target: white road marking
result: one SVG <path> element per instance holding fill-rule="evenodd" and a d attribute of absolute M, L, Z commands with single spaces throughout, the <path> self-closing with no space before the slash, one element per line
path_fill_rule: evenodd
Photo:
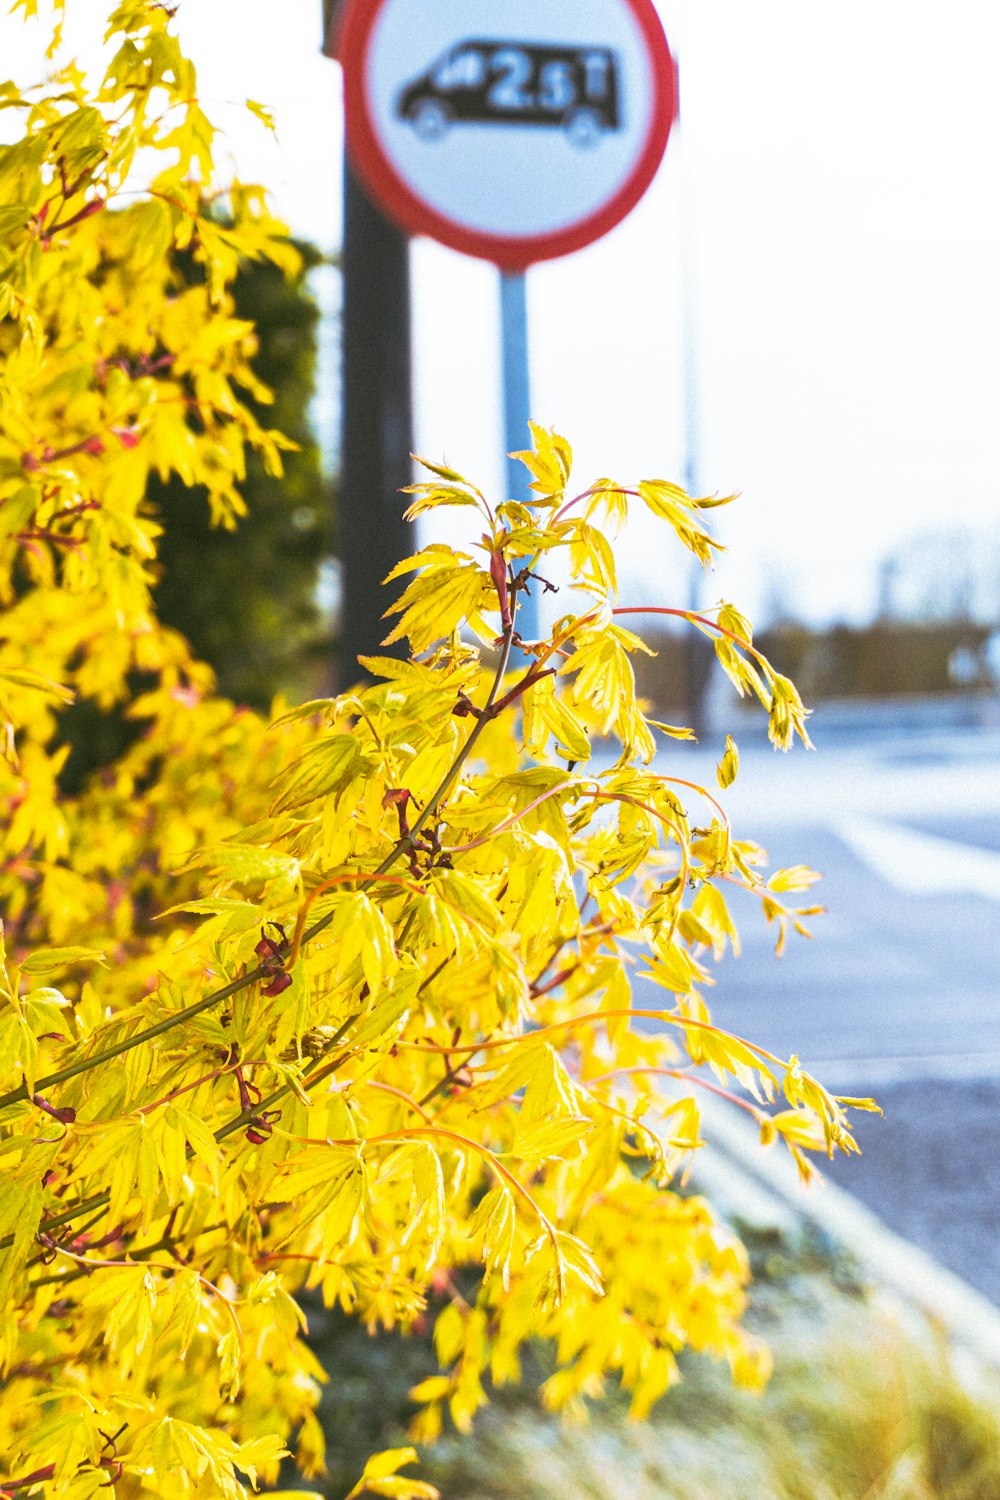
<path fill-rule="evenodd" d="M 925 833 L 872 817 L 854 815 L 838 819 L 831 828 L 847 846 L 882 879 L 899 890 L 916 895 L 967 893 L 1000 902 L 1000 855 L 953 840 Z"/>

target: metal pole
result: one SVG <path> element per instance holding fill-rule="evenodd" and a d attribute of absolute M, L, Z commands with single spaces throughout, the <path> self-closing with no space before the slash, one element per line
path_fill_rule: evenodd
<path fill-rule="evenodd" d="M 525 272 L 500 271 L 504 438 L 506 458 L 506 479 L 508 498 L 524 504 L 532 498 L 530 474 L 522 463 L 510 457 L 510 453 L 530 446 L 529 419 L 531 415 L 526 286 Z M 531 595 L 521 594 L 517 628 L 523 639 L 529 641 L 537 639 L 540 632 L 540 613 L 538 607 L 539 584 L 533 582 Z"/>
<path fill-rule="evenodd" d="M 695 233 L 694 185 L 680 117 L 680 74 L 677 70 L 678 117 L 675 123 L 675 146 L 679 146 L 680 184 L 680 231 L 683 415 L 683 483 L 687 493 L 695 496 L 701 489 L 701 428 L 696 279 L 697 255 Z M 706 703 L 710 654 L 700 633 L 691 627 L 684 639 L 683 651 L 685 708 L 688 722 L 700 739 L 708 728 Z M 693 557 L 689 564 L 687 609 L 697 613 L 702 600 L 703 570 L 699 561 Z"/>
<path fill-rule="evenodd" d="M 367 677 L 357 663 L 357 655 L 377 652 L 390 626 L 381 617 L 392 598 L 381 582 L 395 564 L 415 550 L 416 537 L 403 518 L 407 499 L 399 491 L 412 480 L 411 454 L 413 447 L 410 348 L 410 299 L 408 241 L 372 204 L 346 160 L 343 259 L 343 442 L 339 528 L 343 575 L 342 614 L 339 644 L 339 682 L 343 689 Z M 406 654 L 402 643 L 387 649 L 393 655 Z"/>

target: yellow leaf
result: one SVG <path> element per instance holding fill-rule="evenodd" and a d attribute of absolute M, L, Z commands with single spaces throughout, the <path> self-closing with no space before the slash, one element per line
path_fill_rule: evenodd
<path fill-rule="evenodd" d="M 691 962 L 682 948 L 674 940 L 657 946 L 656 955 L 642 976 L 651 978 L 665 989 L 678 994 L 686 994 L 692 988 L 693 976 Z"/>
<path fill-rule="evenodd" d="M 695 518 L 692 512 L 699 507 L 683 489 L 666 481 L 641 481 L 638 487 L 640 496 L 654 514 L 668 522 L 683 545 L 696 555 L 704 567 L 712 563 L 712 552 L 724 550 Z"/>
<path fill-rule="evenodd" d="M 583 1141 L 594 1129 L 594 1123 L 584 1115 L 560 1116 L 517 1131 L 510 1148 L 511 1155 L 525 1161 L 563 1160 L 568 1156 L 577 1156 Z"/>
<path fill-rule="evenodd" d="M 41 977 L 54 974 L 79 964 L 90 963 L 104 963 L 105 953 L 99 950 L 83 947 L 38 949 L 24 960 L 21 966 L 22 971 L 28 975 Z"/>
<path fill-rule="evenodd" d="M 401 619 L 381 644 L 387 645 L 405 637 L 409 637 L 412 653 L 417 654 L 448 635 L 480 610 L 495 605 L 489 574 L 471 564 L 439 564 L 427 568 L 412 581 L 398 601 L 385 613 L 401 615 Z"/>
<path fill-rule="evenodd" d="M 725 752 L 717 770 L 717 776 L 720 787 L 726 788 L 730 786 L 736 778 L 739 762 L 737 747 L 731 735 L 727 735 Z"/>
<path fill-rule="evenodd" d="M 102 1131 L 85 1159 L 86 1170 L 106 1182 L 110 1195 L 108 1214 L 112 1223 L 123 1222 L 130 1206 L 137 1197 L 143 1223 L 153 1215 L 159 1189 L 160 1179 L 154 1141 L 144 1117 L 136 1117 L 115 1125 L 108 1124 Z"/>
<path fill-rule="evenodd" d="M 526 747 L 534 754 L 543 754 L 549 734 L 555 738 L 557 752 L 567 759 L 579 762 L 589 760 L 591 749 L 589 740 L 580 720 L 563 700 L 556 697 L 554 685 L 550 677 L 533 684 L 523 695 L 524 713 L 524 734 Z"/>
<path fill-rule="evenodd" d="M 272 134 L 276 134 L 274 116 L 272 110 L 253 99 L 246 99 L 246 109 L 262 122 Z"/>
<path fill-rule="evenodd" d="M 235 1329 L 231 1327 L 223 1334 L 217 1345 L 217 1357 L 219 1361 L 219 1387 L 222 1398 L 227 1401 L 235 1401 L 240 1391 L 241 1353 L 239 1337 Z"/>
<path fill-rule="evenodd" d="M 403 493 L 416 494 L 418 498 L 411 503 L 404 514 L 404 520 L 412 521 L 429 510 L 443 506 L 462 507 L 476 506 L 478 502 L 475 496 L 453 485 L 421 483 L 404 487 Z"/>
<path fill-rule="evenodd" d="M 823 878 L 821 874 L 804 865 L 797 865 L 777 870 L 767 882 L 768 889 L 778 893 L 806 890 Z"/>
<path fill-rule="evenodd" d="M 528 422 L 535 449 L 515 452 L 511 456 L 521 461 L 533 476 L 530 488 L 541 497 L 542 502 L 552 505 L 558 503 L 564 492 L 569 477 L 572 464 L 572 451 L 567 441 L 552 430 L 545 429 L 533 422 Z"/>
<path fill-rule="evenodd" d="M 668 737 L 681 740 L 696 740 L 696 735 L 691 728 L 683 726 L 673 726 L 654 719 L 648 719 L 649 724 L 658 729 Z"/>
<path fill-rule="evenodd" d="M 0 682 L 41 692 L 65 703 L 73 702 L 76 695 L 72 690 L 49 678 L 26 668 L 1 667 L 0 672 Z M 4 510 L 0 509 L 0 515 Z"/>
<path fill-rule="evenodd" d="M 702 885 L 692 904 L 691 912 L 709 935 L 715 958 L 723 957 L 728 941 L 732 946 L 734 957 L 740 954 L 739 935 L 722 894 L 715 886 L 707 883 Z"/>
<path fill-rule="evenodd" d="M 272 810 L 276 813 L 300 808 L 319 798 L 340 795 L 353 781 L 371 771 L 373 763 L 363 755 L 358 737 L 347 734 L 327 735 L 308 748 L 300 757 L 289 764 L 275 783 L 279 794 Z"/>
<path fill-rule="evenodd" d="M 372 1456 L 366 1463 L 362 1477 L 344 1499 L 353 1500 L 367 1489 L 372 1493 L 396 1496 L 398 1500 L 439 1500 L 439 1492 L 432 1486 L 420 1481 L 401 1479 L 401 1484 L 410 1488 L 385 1489 L 385 1480 L 398 1477 L 396 1471 L 417 1461 L 417 1452 L 413 1447 L 385 1450 Z"/>
<path fill-rule="evenodd" d="M 481 1252 L 487 1277 L 497 1271 L 506 1290 L 509 1284 L 510 1261 L 517 1221 L 515 1205 L 510 1190 L 502 1183 L 483 1196 L 468 1224 L 468 1237 L 474 1241 L 482 1235 Z"/>
<path fill-rule="evenodd" d="M 237 842 L 231 842 L 207 849 L 195 856 L 184 869 L 189 869 L 200 866 L 208 867 L 213 874 L 240 883 L 281 878 L 293 881 L 299 878 L 300 862 L 292 856 L 277 851 Z"/>
<path fill-rule="evenodd" d="M 430 1376 L 409 1389 L 408 1396 L 411 1401 L 423 1403 L 443 1399 L 449 1395 L 452 1385 L 451 1377 L 444 1375 Z"/>
<path fill-rule="evenodd" d="M 385 1497 L 389 1500 L 440 1500 L 440 1490 L 427 1482 L 396 1475 L 382 1479 L 369 1480 L 366 1486 L 370 1493 Z"/>

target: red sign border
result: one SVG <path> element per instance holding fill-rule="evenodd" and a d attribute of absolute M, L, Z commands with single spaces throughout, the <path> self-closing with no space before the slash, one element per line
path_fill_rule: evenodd
<path fill-rule="evenodd" d="M 369 39 L 385 0 L 349 0 L 342 15 L 336 52 L 343 66 L 347 147 L 352 162 L 373 198 L 400 227 L 411 234 L 426 234 L 456 250 L 491 261 L 505 271 L 519 271 L 536 262 L 561 256 L 585 247 L 610 231 L 631 211 L 650 185 L 662 159 L 677 110 L 676 67 L 658 14 L 651 0 L 625 0 L 640 26 L 652 62 L 654 99 L 662 100 L 661 108 L 653 108 L 652 127 L 640 157 L 626 182 L 600 209 L 566 228 L 535 236 L 501 236 L 470 229 L 438 212 L 412 191 L 383 151 L 372 122 L 364 80 Z"/>

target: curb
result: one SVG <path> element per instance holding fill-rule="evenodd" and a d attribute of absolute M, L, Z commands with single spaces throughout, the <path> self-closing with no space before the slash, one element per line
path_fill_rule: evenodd
<path fill-rule="evenodd" d="M 713 1150 L 695 1164 L 692 1176 L 724 1209 L 757 1227 L 770 1227 L 793 1234 L 808 1222 L 851 1253 L 871 1278 L 977 1362 L 985 1374 L 1000 1375 L 1000 1309 L 932 1257 L 885 1227 L 877 1216 L 836 1185 L 822 1178 L 809 1185 L 802 1182 L 790 1156 L 760 1146 L 756 1130 L 733 1117 L 712 1099 L 702 1102 L 703 1134 Z"/>

